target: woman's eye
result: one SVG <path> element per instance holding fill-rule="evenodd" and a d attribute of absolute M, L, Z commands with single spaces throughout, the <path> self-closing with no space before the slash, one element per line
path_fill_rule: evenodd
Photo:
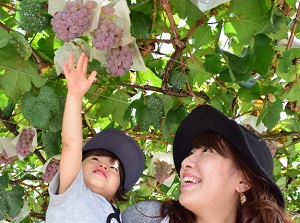
<path fill-rule="evenodd" d="M 195 153 L 192 151 L 190 151 L 189 154 L 189 156 Z"/>
<path fill-rule="evenodd" d="M 205 147 L 204 149 L 203 147 L 203 152 L 211 152 L 213 150 L 207 147 Z"/>
<path fill-rule="evenodd" d="M 99 159 L 95 157 L 93 157 L 92 160 L 99 161 Z"/>

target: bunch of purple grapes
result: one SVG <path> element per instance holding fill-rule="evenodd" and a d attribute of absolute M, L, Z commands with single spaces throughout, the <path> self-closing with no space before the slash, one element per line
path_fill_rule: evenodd
<path fill-rule="evenodd" d="M 84 4 L 82 0 L 78 0 L 74 1 L 67 1 L 63 11 L 59 11 L 54 14 L 54 18 L 51 19 L 51 23 L 53 30 L 56 34 L 56 37 L 67 42 L 80 36 L 86 31 L 91 22 L 90 17 L 93 13 L 95 8 L 97 7 L 97 3 L 94 1 L 88 1 Z"/>
<path fill-rule="evenodd" d="M 29 153 L 30 155 L 30 149 L 32 145 L 33 140 L 35 136 L 36 132 L 33 128 L 24 128 L 21 133 L 16 146 L 16 150 L 17 154 L 22 155 L 20 156 L 26 157 Z"/>
<path fill-rule="evenodd" d="M 108 50 L 113 46 L 118 46 L 121 44 L 123 36 L 123 29 L 114 22 L 118 18 L 116 17 L 118 16 L 114 15 L 115 11 L 114 7 L 102 6 L 98 24 L 97 29 L 96 29 L 90 34 L 94 37 L 92 43 L 95 48 L 99 50 Z"/>
<path fill-rule="evenodd" d="M 156 180 L 160 183 L 162 183 L 169 177 L 171 172 L 172 172 L 172 165 L 165 161 L 157 160 L 158 161 L 154 162 L 155 166 L 155 174 L 154 176 Z"/>
<path fill-rule="evenodd" d="M 114 76 L 122 76 L 124 75 L 127 70 L 128 72 L 130 68 L 133 63 L 132 59 L 134 50 L 132 46 L 131 45 L 127 45 L 123 47 L 113 48 L 108 51 L 106 57 L 107 67 L 106 71 Z"/>
<path fill-rule="evenodd" d="M 54 176 L 55 176 L 59 169 L 59 160 L 55 159 L 52 159 L 48 164 L 45 170 L 43 177 L 44 182 L 49 183 L 51 182 Z"/>
<path fill-rule="evenodd" d="M 13 161 L 12 157 L 9 158 L 5 150 L 3 149 L 1 153 L 0 154 L 0 164 L 8 165 L 9 164 Z"/>

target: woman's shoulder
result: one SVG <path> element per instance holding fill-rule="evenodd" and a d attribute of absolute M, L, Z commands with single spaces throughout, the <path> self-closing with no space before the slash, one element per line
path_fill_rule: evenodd
<path fill-rule="evenodd" d="M 162 203 L 161 201 L 154 200 L 151 200 L 147 201 L 141 201 L 129 207 L 123 211 L 121 215 L 122 217 L 122 222 L 125 223 L 133 223 L 131 222 L 137 223 L 141 222 L 142 223 L 160 223 L 163 219 L 160 214 L 160 211 Z"/>

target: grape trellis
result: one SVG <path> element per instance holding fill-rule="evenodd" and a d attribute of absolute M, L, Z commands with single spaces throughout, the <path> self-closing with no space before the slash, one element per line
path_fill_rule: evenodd
<path fill-rule="evenodd" d="M 298 219 L 300 214 L 300 142 L 299 83 L 300 33 L 299 24 L 300 9 L 298 0 L 281 1 L 267 0 L 234 0 L 219 2 L 208 0 L 117 0 L 113 1 L 95 0 L 66 1 L 62 0 L 0 0 L 0 181 L 0 220 L 20 222 L 43 222 L 48 202 L 48 184 L 58 170 L 61 145 L 61 124 L 66 92 L 66 82 L 61 67 L 71 52 L 76 60 L 83 51 L 89 56 L 89 72 L 97 70 L 97 79 L 84 97 L 82 116 L 83 138 L 87 140 L 100 130 L 111 127 L 120 128 L 136 139 L 143 149 L 146 159 L 146 168 L 142 177 L 134 189 L 129 192 L 130 202 L 118 204 L 122 209 L 140 200 L 177 198 L 179 181 L 170 158 L 174 133 L 182 119 L 195 107 L 201 104 L 209 104 L 246 126 L 267 141 L 274 156 L 274 179 L 284 193 L 288 210 Z"/>

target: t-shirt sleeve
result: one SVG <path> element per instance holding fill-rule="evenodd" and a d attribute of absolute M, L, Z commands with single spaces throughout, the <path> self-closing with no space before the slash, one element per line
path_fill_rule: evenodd
<path fill-rule="evenodd" d="M 67 190 L 62 194 L 58 195 L 58 191 L 60 179 L 60 172 L 57 173 L 51 182 L 48 189 L 50 197 L 50 203 L 55 206 L 62 205 L 67 202 L 72 202 L 72 200 L 76 200 L 86 189 L 86 187 L 83 178 L 82 170 L 81 168 L 78 174 L 73 182 Z"/>
<path fill-rule="evenodd" d="M 160 210 L 162 202 L 158 201 L 142 201 L 125 209 L 121 214 L 122 220 L 123 223 L 134 223 L 132 222 L 139 223 L 158 223 L 162 222 L 163 219 L 160 214 Z"/>

